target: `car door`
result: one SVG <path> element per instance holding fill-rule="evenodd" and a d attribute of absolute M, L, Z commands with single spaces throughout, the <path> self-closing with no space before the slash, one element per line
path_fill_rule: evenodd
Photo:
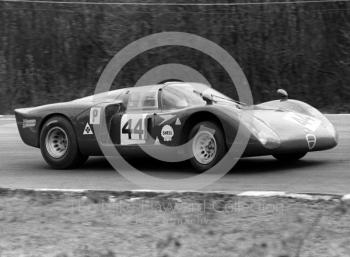
<path fill-rule="evenodd" d="M 158 92 L 159 87 L 152 87 L 148 86 L 148 87 L 133 88 L 126 92 L 124 96 L 122 96 L 124 99 L 125 111 L 115 114 L 111 122 L 110 129 L 110 135 L 114 144 L 123 146 L 134 145 L 142 145 L 153 144 L 154 142 L 152 135 L 152 126 L 154 117 L 154 113 L 158 111 Z"/>
<path fill-rule="evenodd" d="M 182 95 L 176 95 L 176 92 L 172 91 L 171 88 L 163 87 L 159 92 L 159 104 L 160 108 L 154 113 L 152 130 L 156 143 L 158 142 L 161 144 L 172 146 L 180 145 L 183 137 L 187 135 L 183 135 L 183 126 L 186 108 L 190 105 Z"/>

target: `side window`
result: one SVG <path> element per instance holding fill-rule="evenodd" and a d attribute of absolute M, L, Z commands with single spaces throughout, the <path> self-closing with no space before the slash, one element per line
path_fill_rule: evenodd
<path fill-rule="evenodd" d="M 139 90 L 136 90 L 129 93 L 129 97 L 127 106 L 127 110 L 153 110 L 158 109 L 158 102 L 157 98 L 158 94 L 158 90 L 148 90 L 150 91 L 143 90 L 137 91 Z"/>
<path fill-rule="evenodd" d="M 131 92 L 133 93 L 129 93 L 129 96 L 127 105 L 127 109 L 129 110 L 136 109 L 140 108 L 140 100 L 141 92 Z"/>
<path fill-rule="evenodd" d="M 161 97 L 162 109 L 166 110 L 177 109 L 185 108 L 189 105 L 187 100 L 186 99 L 185 95 L 183 95 L 179 92 L 164 88 L 161 93 Z"/>
<path fill-rule="evenodd" d="M 143 109 L 153 109 L 157 108 L 157 94 L 153 94 L 155 93 L 148 94 L 146 93 L 143 98 L 142 101 L 143 101 L 142 104 Z"/>

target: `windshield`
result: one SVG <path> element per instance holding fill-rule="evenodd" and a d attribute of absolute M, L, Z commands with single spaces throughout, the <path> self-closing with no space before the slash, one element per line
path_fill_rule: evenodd
<path fill-rule="evenodd" d="M 230 98 L 219 92 L 211 88 L 206 85 L 197 83 L 186 84 L 182 83 L 174 83 L 167 85 L 163 88 L 161 96 L 162 105 L 163 109 L 176 109 L 185 108 L 189 106 L 197 106 L 206 105 L 206 101 L 204 101 L 201 95 L 205 92 L 205 94 L 213 95 L 213 96 L 219 98 L 216 100 L 232 101 Z"/>
<path fill-rule="evenodd" d="M 202 98 L 200 95 L 196 94 L 193 90 L 194 90 L 192 86 L 185 84 L 173 84 L 165 86 L 162 90 L 161 96 L 162 108 L 165 109 L 178 109 L 185 108 L 191 106 L 198 106 L 205 105 L 206 103 Z"/>
<path fill-rule="evenodd" d="M 209 88 L 201 92 L 203 95 L 204 93 L 210 95 L 211 95 L 218 98 L 222 100 L 231 101 L 232 101 L 232 99 L 221 93 L 211 88 Z M 218 100 L 217 98 L 216 100 Z"/>

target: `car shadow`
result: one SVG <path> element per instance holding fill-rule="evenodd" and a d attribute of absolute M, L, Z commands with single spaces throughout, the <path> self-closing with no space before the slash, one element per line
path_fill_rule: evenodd
<path fill-rule="evenodd" d="M 292 170 L 304 170 L 307 168 L 315 167 L 327 164 L 330 161 L 324 160 L 318 160 L 307 158 L 293 162 L 285 162 L 279 161 L 270 156 L 266 156 L 262 157 L 258 157 L 244 158 L 238 161 L 236 165 L 227 173 L 228 176 L 241 174 L 250 175 L 262 173 L 285 172 Z M 152 158 L 148 156 L 136 155 L 137 156 L 129 155 L 124 158 L 132 167 L 150 175 L 164 178 L 175 173 L 181 178 L 192 176 L 199 173 L 187 162 L 175 163 L 164 162 Z M 78 169 L 82 171 L 93 171 L 100 170 L 108 172 L 109 171 L 114 171 L 113 167 L 105 157 L 91 157 L 85 165 Z"/>
<path fill-rule="evenodd" d="M 230 170 L 229 174 L 251 174 L 273 172 L 281 172 L 289 170 L 299 170 L 297 169 L 303 170 L 307 168 L 315 167 L 323 165 L 328 162 L 323 160 L 319 160 L 307 159 L 307 158 L 296 161 L 290 162 L 285 162 L 279 161 L 275 159 L 271 156 L 266 156 L 264 157 L 258 157 L 246 158 L 242 159 L 236 164 L 234 168 Z"/>

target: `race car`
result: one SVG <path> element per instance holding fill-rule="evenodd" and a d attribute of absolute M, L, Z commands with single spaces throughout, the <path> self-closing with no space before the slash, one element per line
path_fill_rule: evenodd
<path fill-rule="evenodd" d="M 301 159 L 307 152 L 325 150 L 335 147 L 338 142 L 338 135 L 334 127 L 326 117 L 313 107 L 301 101 L 289 99 L 286 91 L 278 89 L 279 99 L 251 106 L 234 100 L 206 85 L 187 82 L 167 82 L 163 84 L 119 89 L 90 96 L 67 102 L 47 105 L 31 108 L 15 109 L 15 115 L 20 135 L 24 143 L 41 149 L 42 156 L 51 167 L 58 169 L 68 169 L 81 166 L 91 156 L 103 155 L 103 145 L 111 145 L 117 149 L 136 147 L 148 147 L 158 148 L 166 146 L 170 149 L 185 145 L 188 151 L 188 159 L 196 170 L 203 171 L 211 168 L 223 157 L 234 142 L 239 126 L 248 138 L 242 157 L 269 155 L 283 161 L 293 161 Z M 107 133 L 97 138 L 96 131 L 101 125 Z"/>

